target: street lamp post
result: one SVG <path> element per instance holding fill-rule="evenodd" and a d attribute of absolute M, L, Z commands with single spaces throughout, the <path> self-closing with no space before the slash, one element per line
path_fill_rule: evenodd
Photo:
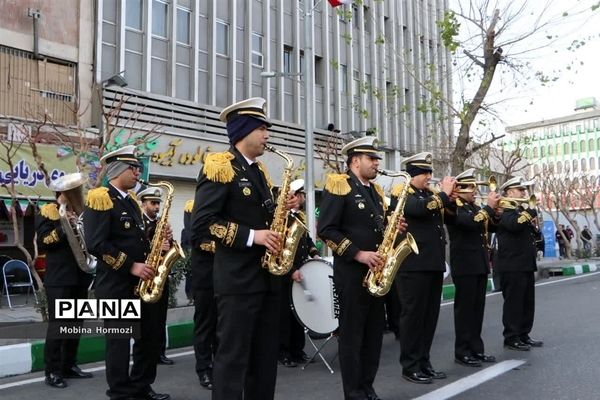
<path fill-rule="evenodd" d="M 313 1 L 308 0 L 304 0 L 305 42 L 304 52 L 305 68 L 305 155 L 306 168 L 305 173 L 306 202 L 305 207 L 308 220 L 309 233 L 311 237 L 316 238 L 316 220 L 315 211 L 316 207 L 314 181 L 314 98 L 314 67 L 313 44 L 312 25 L 314 8 L 312 7 Z"/>

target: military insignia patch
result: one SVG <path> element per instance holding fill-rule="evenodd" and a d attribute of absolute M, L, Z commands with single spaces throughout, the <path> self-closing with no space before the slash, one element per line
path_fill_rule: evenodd
<path fill-rule="evenodd" d="M 215 236 L 221 239 L 224 238 L 227 232 L 227 228 L 224 226 L 216 224 L 212 224 L 209 228 L 210 233 Z"/>
<path fill-rule="evenodd" d="M 431 200 L 427 205 L 427 209 L 432 210 L 438 209 L 438 202 L 435 200 Z"/>
<path fill-rule="evenodd" d="M 358 208 L 360 209 L 364 209 L 365 207 L 364 203 L 360 202 L 359 204 L 358 202 Z"/>
<path fill-rule="evenodd" d="M 245 196 L 250 196 L 251 194 L 251 189 L 248 187 L 244 187 L 242 191 Z"/>
<path fill-rule="evenodd" d="M 124 226 L 125 229 L 129 229 L 131 226 L 132 225 L 128 222 L 130 221 L 125 221 Z"/>

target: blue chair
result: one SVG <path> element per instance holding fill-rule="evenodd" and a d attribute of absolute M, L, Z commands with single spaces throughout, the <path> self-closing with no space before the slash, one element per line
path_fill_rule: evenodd
<path fill-rule="evenodd" d="M 2 268 L 4 286 L 9 306 L 12 310 L 12 303 L 10 297 L 10 288 L 28 288 L 27 292 L 26 305 L 31 291 L 32 291 L 37 304 L 37 297 L 34 284 L 30 270 L 27 264 L 20 260 L 11 260 L 6 262 Z"/>
<path fill-rule="evenodd" d="M 6 255 L 0 255 L 0 270 L 4 265 L 5 263 L 11 260 L 12 260 L 12 258 Z M 0 291 L 3 295 L 4 293 L 4 282 L 2 281 L 0 281 Z"/>

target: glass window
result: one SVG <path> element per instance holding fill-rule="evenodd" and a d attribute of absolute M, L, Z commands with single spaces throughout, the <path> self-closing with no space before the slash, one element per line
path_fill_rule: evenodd
<path fill-rule="evenodd" d="M 541 146 L 540 149 L 540 153 L 541 157 L 545 157 L 546 155 L 546 148 L 545 146 Z"/>
<path fill-rule="evenodd" d="M 558 161 L 557 164 L 557 171 L 558 173 L 562 173 L 562 171 L 563 165 L 561 161 Z"/>
<path fill-rule="evenodd" d="M 126 26 L 133 29 L 142 30 L 142 0 L 127 0 L 126 5 Z"/>
<path fill-rule="evenodd" d="M 189 45 L 190 43 L 190 23 L 191 11 L 179 8 L 177 10 L 177 42 Z"/>
<path fill-rule="evenodd" d="M 217 21 L 216 30 L 217 30 L 216 53 L 225 56 L 229 56 L 229 25 L 226 23 L 221 21 Z"/>
<path fill-rule="evenodd" d="M 584 172 L 587 170 L 587 162 L 585 158 L 582 158 L 581 161 L 581 171 Z"/>
<path fill-rule="evenodd" d="M 152 7 L 152 34 L 159 37 L 167 38 L 168 22 L 168 5 L 160 1 L 154 0 Z"/>
<path fill-rule="evenodd" d="M 551 156 L 554 154 L 554 146 L 550 145 L 548 145 L 548 155 Z"/>
<path fill-rule="evenodd" d="M 570 154 L 570 147 L 569 143 L 564 143 L 564 154 L 566 155 Z"/>
<path fill-rule="evenodd" d="M 595 168 L 595 158 L 591 157 L 589 159 L 589 169 L 591 170 L 595 170 L 596 166 Z"/>
<path fill-rule="evenodd" d="M 347 66 L 342 64 L 341 66 L 340 64 L 340 88 L 342 93 L 346 93 L 348 92 L 347 71 Z"/>
<path fill-rule="evenodd" d="M 539 148 L 535 147 L 533 149 L 533 157 L 536 158 L 538 157 L 538 149 Z"/>
<path fill-rule="evenodd" d="M 594 151 L 594 141 L 593 139 L 589 139 L 588 144 L 588 151 L 590 151 L 590 152 Z"/>
<path fill-rule="evenodd" d="M 573 172 L 577 172 L 578 170 L 578 161 L 574 159 L 573 161 L 572 159 L 572 166 Z"/>
<path fill-rule="evenodd" d="M 577 142 L 573 141 L 571 144 L 571 149 L 572 153 L 576 153 L 578 151 L 577 146 Z"/>
<path fill-rule="evenodd" d="M 292 73 L 292 53 L 293 49 L 291 47 L 285 46 L 284 45 L 283 58 L 283 72 L 286 73 Z"/>
<path fill-rule="evenodd" d="M 580 152 L 585 152 L 586 150 L 586 144 L 585 140 L 581 140 L 580 143 Z"/>
<path fill-rule="evenodd" d="M 352 10 L 352 15 L 353 27 L 356 29 L 360 29 L 360 22 L 359 18 L 358 9 L 356 5 L 353 5 Z"/>
<path fill-rule="evenodd" d="M 252 63 L 254 66 L 263 67 L 263 36 L 257 33 L 252 33 Z"/>
<path fill-rule="evenodd" d="M 562 151 L 562 146 L 560 144 L 556 144 L 555 148 L 556 152 L 556 155 L 561 155 Z"/>

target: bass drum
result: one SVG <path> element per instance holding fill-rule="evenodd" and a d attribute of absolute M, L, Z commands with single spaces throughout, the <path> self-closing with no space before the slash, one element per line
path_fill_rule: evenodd
<path fill-rule="evenodd" d="M 338 317 L 339 305 L 335 291 L 333 280 L 333 268 L 331 264 L 323 260 L 309 260 L 301 266 L 299 270 L 303 277 L 302 283 L 293 282 L 291 294 L 291 305 L 293 311 L 300 323 L 313 333 L 323 335 L 327 335 L 335 331 L 339 327 Z"/>

